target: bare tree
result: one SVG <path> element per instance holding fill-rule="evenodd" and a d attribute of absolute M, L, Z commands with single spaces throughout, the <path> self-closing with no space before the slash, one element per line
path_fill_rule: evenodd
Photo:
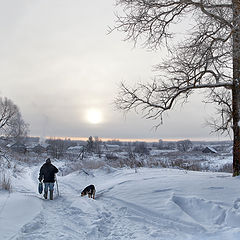
<path fill-rule="evenodd" d="M 222 132 L 233 130 L 233 139 L 234 143 L 233 158 L 233 176 L 240 175 L 240 133 L 239 129 L 240 125 L 240 0 L 234 0 L 118 0 L 116 4 L 124 8 L 120 16 L 117 15 L 117 20 L 114 29 L 122 31 L 126 33 L 126 40 L 132 40 L 136 43 L 140 40 L 145 40 L 143 45 L 155 49 L 164 45 L 168 48 L 170 57 L 164 60 L 155 68 L 160 72 L 153 82 L 149 83 L 140 83 L 133 87 L 128 86 L 122 82 L 119 94 L 115 102 L 118 108 L 122 110 L 127 111 L 134 109 L 141 110 L 144 116 L 149 119 L 160 119 L 160 123 L 162 123 L 163 114 L 174 107 L 177 102 L 186 102 L 189 96 L 196 90 L 203 89 L 206 95 L 207 102 L 216 103 L 218 114 L 212 122 L 212 125 L 216 131 Z M 174 35 L 172 26 L 189 17 L 193 18 L 192 19 L 193 28 L 188 29 L 188 38 L 175 44 L 169 44 L 169 41 Z"/>
<path fill-rule="evenodd" d="M 94 147 L 95 153 L 99 155 L 100 159 L 101 157 L 101 146 L 102 142 L 100 138 L 96 136 L 94 138 Z"/>
<path fill-rule="evenodd" d="M 145 155 L 149 155 L 150 153 L 149 148 L 148 150 L 147 143 L 145 142 L 136 142 L 136 146 L 135 147 L 134 152 Z"/>
<path fill-rule="evenodd" d="M 88 152 L 93 152 L 94 150 L 94 141 L 92 136 L 90 136 L 87 141 L 87 145 L 86 148 Z"/>
<path fill-rule="evenodd" d="M 89 152 L 94 152 L 94 153 L 99 155 L 100 158 L 101 156 L 101 146 L 102 142 L 100 138 L 97 136 L 94 137 L 94 138 L 91 136 L 90 136 L 87 141 L 86 151 L 87 150 Z"/>
<path fill-rule="evenodd" d="M 60 159 L 60 157 L 62 157 L 66 151 L 67 147 L 65 141 L 61 139 L 55 138 L 51 138 L 46 140 L 46 143 L 49 144 L 47 148 L 47 151 L 53 158 Z"/>
<path fill-rule="evenodd" d="M 0 133 L 6 137 L 11 137 L 17 139 L 26 137 L 28 133 L 29 129 L 28 125 L 23 119 L 19 109 L 10 99 L 0 97 Z"/>
<path fill-rule="evenodd" d="M 63 139 L 57 138 L 51 138 L 46 140 L 46 143 L 49 144 L 47 148 L 47 152 L 53 157 L 58 159 L 64 155 L 69 147 L 76 146 L 76 142 L 75 141 L 71 141 L 71 139 L 66 139 L 68 138 Z"/>
<path fill-rule="evenodd" d="M 192 147 L 192 143 L 191 141 L 187 139 L 188 140 L 182 140 L 177 142 L 177 149 L 182 152 L 186 152 L 190 150 Z"/>

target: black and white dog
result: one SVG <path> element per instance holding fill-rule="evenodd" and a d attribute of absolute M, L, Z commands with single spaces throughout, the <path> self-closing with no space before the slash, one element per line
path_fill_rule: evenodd
<path fill-rule="evenodd" d="M 87 196 L 90 198 L 96 199 L 95 198 L 95 196 L 96 190 L 94 185 L 90 185 L 88 186 L 81 192 L 81 196 L 89 195 Z"/>

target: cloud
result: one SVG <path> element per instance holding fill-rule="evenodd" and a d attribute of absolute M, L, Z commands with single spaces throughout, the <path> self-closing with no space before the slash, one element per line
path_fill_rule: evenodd
<path fill-rule="evenodd" d="M 97 135 L 101 137 L 126 138 L 164 138 L 175 137 L 208 136 L 207 130 L 202 130 L 202 120 L 204 116 L 196 105 L 188 105 L 184 111 L 176 111 L 170 114 L 164 125 L 160 127 L 157 132 L 152 130 L 153 122 L 144 120 L 133 112 L 124 119 L 122 112 L 114 111 L 112 103 L 116 94 L 119 81 L 125 81 L 131 84 L 138 81 L 148 81 L 153 77 L 152 66 L 159 62 L 160 52 L 150 52 L 140 48 L 133 48 L 133 43 L 122 42 L 123 36 L 116 32 L 107 36 L 107 29 L 114 21 L 114 10 L 112 0 L 96 1 L 71 0 L 67 1 L 59 0 L 47 0 L 35 1 L 19 0 L 6 1 L 0 0 L 0 26 L 3 30 L 0 41 L 1 89 L 1 94 L 13 100 L 20 108 L 26 120 L 30 125 L 32 135 L 73 136 L 84 136 Z M 85 122 L 83 116 L 88 108 L 99 108 L 103 113 L 104 120 L 102 124 L 91 125 Z"/>

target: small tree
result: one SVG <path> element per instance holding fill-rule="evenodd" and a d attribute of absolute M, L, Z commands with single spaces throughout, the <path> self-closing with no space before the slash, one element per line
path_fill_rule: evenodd
<path fill-rule="evenodd" d="M 130 160 L 134 159 L 135 161 L 135 156 L 132 149 L 132 143 L 130 142 L 127 143 L 127 148 L 128 156 Z"/>
<path fill-rule="evenodd" d="M 180 140 L 182 141 L 178 141 L 177 144 L 177 149 L 180 151 L 185 152 L 189 151 L 192 147 L 192 142 L 189 140 Z"/>
<path fill-rule="evenodd" d="M 90 136 L 87 141 L 86 151 L 87 150 L 89 152 L 93 152 L 94 150 L 94 143 L 93 138 L 94 137 Z"/>
<path fill-rule="evenodd" d="M 96 136 L 95 138 L 94 136 L 94 149 L 95 153 L 99 155 L 100 158 L 101 156 L 101 143 L 102 143 L 101 139 L 98 139 L 100 138 Z"/>
<path fill-rule="evenodd" d="M 145 142 L 138 142 L 137 141 L 136 146 L 134 150 L 134 152 L 141 154 L 148 155 L 149 155 L 149 149 L 147 147 L 147 143 Z"/>
<path fill-rule="evenodd" d="M 102 144 L 101 138 L 100 140 L 98 136 L 97 138 L 97 136 L 93 138 L 91 135 L 87 141 L 86 151 L 87 150 L 89 152 L 93 152 L 99 155 L 100 157 L 101 155 L 101 142 Z"/>
<path fill-rule="evenodd" d="M 29 127 L 28 125 L 23 119 L 19 109 L 10 99 L 0 97 L 0 134 L 6 136 L 4 137 L 9 137 L 19 140 L 17 139 L 25 138 L 27 135 L 29 131 Z"/>
<path fill-rule="evenodd" d="M 161 150 L 162 149 L 164 149 L 164 141 L 161 139 L 159 139 L 159 141 L 157 145 L 157 148 Z"/>
<path fill-rule="evenodd" d="M 50 145 L 47 148 L 48 153 L 54 158 L 57 158 L 58 159 L 63 156 L 67 148 L 66 144 L 65 144 L 64 140 L 60 139 L 50 138 L 52 139 L 47 139 L 46 142 Z"/>

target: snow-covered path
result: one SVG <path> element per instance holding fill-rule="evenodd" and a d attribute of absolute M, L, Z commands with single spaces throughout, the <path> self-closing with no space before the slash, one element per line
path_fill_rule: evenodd
<path fill-rule="evenodd" d="M 137 174 L 131 169 L 114 170 L 108 173 L 103 170 L 94 170 L 89 176 L 83 173 L 76 172 L 63 177 L 58 177 L 60 197 L 55 196 L 54 201 L 44 200 L 37 192 L 32 190 L 37 188 L 37 176 L 39 168 L 38 167 L 27 170 L 24 176 L 15 183 L 15 189 L 10 195 L 6 193 L 0 193 L 0 239 L 47 239 L 51 240 L 68 239 L 89 239 L 124 240 L 128 239 L 147 240 L 156 239 L 160 240 L 205 239 L 239 239 L 240 229 L 240 192 L 236 188 L 239 184 L 240 178 L 232 178 L 230 174 L 216 173 L 189 172 L 171 169 L 139 169 Z M 80 196 L 81 189 L 90 184 L 94 184 L 97 189 L 96 200 Z"/>

